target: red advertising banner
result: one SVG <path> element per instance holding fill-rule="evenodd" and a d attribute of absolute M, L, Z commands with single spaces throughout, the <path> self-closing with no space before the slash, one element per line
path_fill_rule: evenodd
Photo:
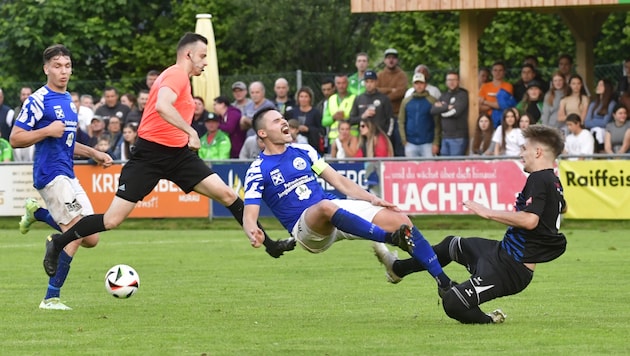
<path fill-rule="evenodd" d="M 389 161 L 381 163 L 381 185 L 384 199 L 396 204 L 403 212 L 410 214 L 469 214 L 468 210 L 463 208 L 463 202 L 467 200 L 474 200 L 492 209 L 507 211 L 512 211 L 516 196 L 523 189 L 527 176 L 523 170 L 521 162 L 517 160 L 506 160 L 504 161 L 427 161 L 415 162 Z"/>
<path fill-rule="evenodd" d="M 160 180 L 152 192 L 137 204 L 130 217 L 145 217 L 152 218 L 175 217 L 209 217 L 209 199 L 194 192 L 187 194 L 173 183 L 167 180 Z M 75 165 L 74 170 L 76 175 L 91 201 L 96 213 L 104 213 L 109 206 L 115 194 L 122 165 L 117 164 L 107 168 L 91 165 Z"/>

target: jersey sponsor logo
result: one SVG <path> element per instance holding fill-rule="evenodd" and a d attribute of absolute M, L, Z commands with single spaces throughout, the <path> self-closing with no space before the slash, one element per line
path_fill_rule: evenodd
<path fill-rule="evenodd" d="M 61 106 L 62 105 L 56 105 L 54 106 L 53 107 L 54 111 L 57 119 L 61 119 L 60 120 L 65 118 L 65 115 L 63 110 Z"/>
<path fill-rule="evenodd" d="M 308 187 L 307 185 L 299 185 L 295 190 L 295 192 L 298 197 L 298 198 L 300 201 L 309 199 L 312 193 L 312 192 Z"/>
<path fill-rule="evenodd" d="M 270 172 L 270 176 L 275 187 L 276 186 L 283 184 L 285 181 L 285 180 L 282 174 L 279 169 L 276 169 Z"/>
<path fill-rule="evenodd" d="M 305 160 L 303 158 L 299 157 L 298 157 L 294 159 L 293 164 L 294 168 L 299 169 L 297 170 L 302 170 L 306 169 L 307 165 Z"/>

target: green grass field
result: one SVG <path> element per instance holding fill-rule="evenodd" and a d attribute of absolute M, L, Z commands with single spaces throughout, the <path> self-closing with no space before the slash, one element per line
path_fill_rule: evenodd
<path fill-rule="evenodd" d="M 626 302 L 629 278 L 630 241 L 624 229 L 564 229 L 569 241 L 568 251 L 556 261 L 538 266 L 532 284 L 521 294 L 492 301 L 482 307 L 488 311 L 501 307 L 509 317 L 503 325 L 463 325 L 445 316 L 439 303 L 434 282 L 426 273 L 409 276 L 397 286 L 386 283 L 383 270 L 372 254 L 369 241 L 341 241 L 323 254 L 313 255 L 298 249 L 276 260 L 249 246 L 243 234 L 236 230 L 117 230 L 103 234 L 98 248 L 79 250 L 61 298 L 75 310 L 67 312 L 38 310 L 38 305 L 44 295 L 47 282 L 41 263 L 45 230 L 36 230 L 23 237 L 12 229 L 0 230 L 0 299 L 3 307 L 0 312 L 0 355 L 257 355 L 281 354 L 302 355 L 471 355 L 495 353 L 510 354 L 562 355 L 629 354 L 630 350 L 626 338 L 630 333 L 630 308 Z M 117 300 L 105 292 L 103 277 L 108 268 L 117 263 L 129 264 L 137 270 L 141 279 L 140 291 L 129 300 Z M 478 235 L 499 239 L 504 230 L 494 226 L 456 232 L 465 236 Z M 463 267 L 452 263 L 445 269 L 454 279 L 463 280 L 468 276 Z M 438 242 L 449 230 L 424 230 L 431 243 Z M 273 230 L 272 236 L 284 236 L 283 231 Z"/>

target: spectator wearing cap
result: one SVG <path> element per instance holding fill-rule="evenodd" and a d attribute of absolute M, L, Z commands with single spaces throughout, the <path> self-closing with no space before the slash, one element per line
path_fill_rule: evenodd
<path fill-rule="evenodd" d="M 378 72 L 377 90 L 381 93 L 387 95 L 392 105 L 394 115 L 397 116 L 408 84 L 408 78 L 406 74 L 399 66 L 398 50 L 389 47 L 384 53 L 384 60 L 385 68 Z"/>
<path fill-rule="evenodd" d="M 88 131 L 89 139 L 87 143 L 88 146 L 93 147 L 97 144 L 100 137 L 107 134 L 106 129 L 105 119 L 99 115 L 95 115 L 92 119 Z"/>
<path fill-rule="evenodd" d="M 226 133 L 229 136 L 231 144 L 230 158 L 238 158 L 241 149 L 246 138 L 246 131 L 242 130 L 240 126 L 240 120 L 242 115 L 240 110 L 229 103 L 229 99 L 224 96 L 220 96 L 214 99 L 214 112 L 217 116 L 219 121 L 219 130 Z"/>
<path fill-rule="evenodd" d="M 195 130 L 198 134 L 199 138 L 207 132 L 205 124 L 205 120 L 209 114 L 205 107 L 205 102 L 203 98 L 199 96 L 194 96 L 193 100 L 195 104 L 195 108 L 191 125 Z"/>
<path fill-rule="evenodd" d="M 406 157 L 432 157 L 439 153 L 441 129 L 439 115 L 434 115 L 431 113 L 432 107 L 436 100 L 426 89 L 426 77 L 421 73 L 416 73 L 413 77 L 413 83 L 414 91 L 411 96 L 406 98 L 402 101 L 400 113 L 398 117 L 400 131 Z"/>
<path fill-rule="evenodd" d="M 518 81 L 513 85 L 513 95 L 516 101 L 518 102 L 522 101 L 523 97 L 527 90 L 527 84 L 534 80 L 536 75 L 535 68 L 532 64 L 524 64 L 521 69 L 520 77 Z M 547 90 L 543 90 L 544 93 Z"/>
<path fill-rule="evenodd" d="M 232 84 L 232 93 L 234 100 L 232 103 L 232 105 L 241 111 L 241 114 L 244 114 L 245 106 L 252 101 L 247 96 L 247 85 L 241 81 L 237 81 Z"/>
<path fill-rule="evenodd" d="M 394 116 L 392 104 L 387 95 L 380 92 L 377 88 L 377 74 L 371 70 L 367 70 L 364 75 L 366 91 L 362 94 L 356 97 L 351 108 L 349 121 L 351 125 L 357 125 L 363 120 L 369 120 L 378 126 L 382 131 L 386 133 L 392 143 L 395 131 L 398 126 Z M 396 132 L 400 143 L 400 132 Z M 404 149 L 402 149 L 403 153 L 404 156 Z"/>
<path fill-rule="evenodd" d="M 541 118 L 543 110 L 544 98 L 543 83 L 534 79 L 526 84 L 527 90 L 523 96 L 522 100 L 516 106 L 521 115 L 527 115 L 530 119 L 530 124 L 535 124 L 539 122 Z"/>
<path fill-rule="evenodd" d="M 430 84 L 430 70 L 425 64 L 420 64 L 415 68 L 414 73 L 422 73 L 426 80 L 426 89 L 429 93 L 432 96 L 436 99 L 440 98 L 442 94 L 439 88 Z M 413 86 L 405 91 L 405 98 L 411 96 L 415 90 Z"/>
<path fill-rule="evenodd" d="M 439 100 L 434 103 L 430 113 L 439 116 L 441 127 L 441 135 L 440 156 L 465 156 L 468 145 L 468 121 L 469 109 L 468 92 L 459 86 L 459 74 L 455 71 L 449 71 L 446 76 L 446 86 L 448 90 L 440 96 Z"/>
<path fill-rule="evenodd" d="M 200 141 L 201 145 L 198 152 L 199 157 L 205 160 L 225 160 L 230 158 L 231 144 L 230 137 L 224 132 L 219 129 L 220 123 L 219 116 L 211 113 L 205 118 L 204 123 L 207 131 L 204 135 L 200 137 Z"/>

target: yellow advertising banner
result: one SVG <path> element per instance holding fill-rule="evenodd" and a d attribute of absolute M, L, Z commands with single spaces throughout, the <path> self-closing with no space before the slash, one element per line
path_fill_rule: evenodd
<path fill-rule="evenodd" d="M 565 217 L 571 219 L 630 219 L 630 160 L 593 160 L 571 161 L 561 160 L 559 166 L 559 174 L 568 208 Z"/>

